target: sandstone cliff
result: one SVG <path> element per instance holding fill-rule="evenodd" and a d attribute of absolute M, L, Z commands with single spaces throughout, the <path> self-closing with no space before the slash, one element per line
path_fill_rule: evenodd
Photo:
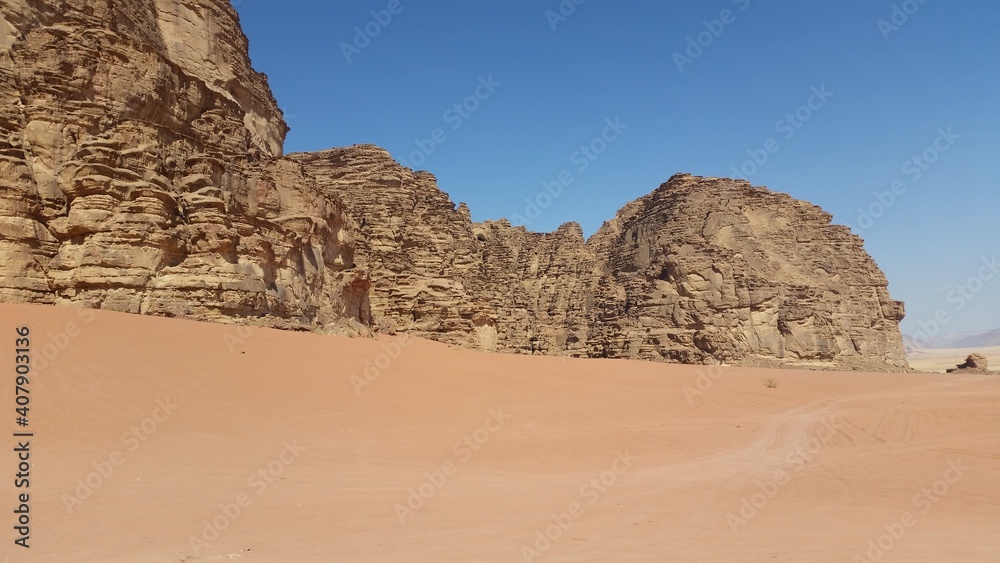
<path fill-rule="evenodd" d="M 678 175 L 652 193 L 629 204 L 585 243 L 578 225 L 570 223 L 549 234 L 530 233 L 501 220 L 473 224 L 463 203 L 457 209 L 427 173 L 415 173 L 397 164 L 387 152 L 371 145 L 288 156 L 317 178 L 319 185 L 341 197 L 361 227 L 358 260 L 372 271 L 372 311 L 377 323 L 407 328 L 418 335 L 489 350 L 597 357 L 619 357 L 697 363 L 732 362 L 769 363 L 773 362 L 886 368 L 906 366 L 898 324 L 903 316 L 902 303 L 890 300 L 884 275 L 848 228 L 830 224 L 831 216 L 815 206 L 741 181 Z"/>
<path fill-rule="evenodd" d="M 356 261 L 372 275 L 371 306 L 377 327 L 405 328 L 417 335 L 488 350 L 587 354 L 583 348 L 587 327 L 585 282 L 592 277 L 593 260 L 585 246 L 580 226 L 571 223 L 550 234 L 529 233 L 523 228 L 514 229 L 505 221 L 473 224 L 467 206 L 454 204 L 438 187 L 432 175 L 402 167 L 382 148 L 364 145 L 289 156 L 315 177 L 322 188 L 345 202 L 360 230 Z"/>
<path fill-rule="evenodd" d="M 606 355 L 697 362 L 713 359 L 729 362 L 758 359 L 829 361 L 882 360 L 893 366 L 905 365 L 898 325 L 903 316 L 903 303 L 890 300 L 884 275 L 862 248 L 862 241 L 845 227 L 830 224 L 831 216 L 813 205 L 739 181 L 678 175 L 652 193 L 629 204 L 588 241 L 603 263 L 594 300 L 604 319 L 595 324 L 594 347 Z"/>
<path fill-rule="evenodd" d="M 228 2 L 178 2 L 171 0 L 71 0 L 59 2 L 20 0 L 0 7 L 0 185 L 0 300 L 89 306 L 124 311 L 222 320 L 237 317 L 271 317 L 271 324 L 291 326 L 346 320 L 368 323 L 366 276 L 345 271 L 353 262 L 354 226 L 339 200 L 322 194 L 296 164 L 280 157 L 286 128 L 264 76 L 250 69 L 246 39 Z"/>
<path fill-rule="evenodd" d="M 420 336 L 491 351 L 692 362 L 800 363 L 892 369 L 906 365 L 898 326 L 903 305 L 889 298 L 885 277 L 847 228 L 830 224 L 830 216 L 815 206 L 738 181 L 678 175 L 652 193 L 627 205 L 586 242 L 579 224 L 567 223 L 552 233 L 533 233 L 502 220 L 473 223 L 466 205 L 454 205 L 429 173 L 402 168 L 385 150 L 368 145 L 282 156 L 285 125 L 264 76 L 251 69 L 244 36 L 229 2 L 154 0 L 17 0 L 0 6 L 0 300 L 83 306 L 133 312 L 326 331 L 406 330 Z"/>

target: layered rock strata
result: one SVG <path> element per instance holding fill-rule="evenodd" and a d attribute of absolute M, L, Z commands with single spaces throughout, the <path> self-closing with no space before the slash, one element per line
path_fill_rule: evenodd
<path fill-rule="evenodd" d="M 264 76 L 250 69 L 246 41 L 229 2 L 178 2 L 171 0 L 71 0 L 60 2 L 22 1 L 0 4 L 0 199 L 0 300 L 68 304 L 116 310 L 218 320 L 269 317 L 273 325 L 306 327 L 340 321 L 369 322 L 366 275 L 352 271 L 355 226 L 337 198 L 324 195 L 294 162 L 281 157 L 286 127 Z"/>
<path fill-rule="evenodd" d="M 465 204 L 454 205 L 429 173 L 402 168 L 385 150 L 369 145 L 282 156 L 286 126 L 264 76 L 252 70 L 235 11 L 228 2 L 204 0 L 19 0 L 0 4 L 0 300 L 68 305 L 301 329 L 357 333 L 400 330 L 449 343 L 491 351 L 708 363 L 769 363 L 895 369 L 906 365 L 898 326 L 904 307 L 889 297 L 886 278 L 863 249 L 862 241 L 813 205 L 739 181 L 681 175 L 626 206 L 586 242 L 579 224 L 568 223 L 551 233 L 533 233 L 502 220 L 474 223 Z"/>
<path fill-rule="evenodd" d="M 457 207 L 436 187 L 433 176 L 401 167 L 381 148 L 365 145 L 289 156 L 347 205 L 362 230 L 357 260 L 372 272 L 372 309 L 376 322 L 444 341 L 492 350 L 597 357 L 619 357 L 696 363 L 774 361 L 821 364 L 840 363 L 900 367 L 905 365 L 898 326 L 904 307 L 889 297 L 886 278 L 848 228 L 831 224 L 831 216 L 815 206 L 741 181 L 678 175 L 652 193 L 629 204 L 585 243 L 579 226 L 571 222 L 548 234 L 529 233 L 504 221 L 472 222 L 464 203 Z"/>

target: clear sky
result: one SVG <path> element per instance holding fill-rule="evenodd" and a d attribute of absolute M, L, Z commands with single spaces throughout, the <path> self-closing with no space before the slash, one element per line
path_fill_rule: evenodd
<path fill-rule="evenodd" d="M 589 236 L 627 202 L 651 191 L 678 171 L 707 176 L 740 177 L 821 206 L 866 239 L 866 248 L 888 275 L 892 297 L 908 302 L 904 332 L 953 332 L 1000 327 L 1000 221 L 1000 3 L 965 0 L 849 0 L 838 2 L 739 0 L 668 2 L 649 0 L 512 0 L 476 3 L 453 0 L 358 0 L 274 2 L 235 0 L 256 69 L 265 73 L 291 128 L 285 148 L 289 153 L 362 143 L 381 145 L 410 167 L 432 171 L 455 202 L 467 201 L 475 221 L 511 216 L 535 231 L 550 231 L 567 221 L 578 221 Z"/>

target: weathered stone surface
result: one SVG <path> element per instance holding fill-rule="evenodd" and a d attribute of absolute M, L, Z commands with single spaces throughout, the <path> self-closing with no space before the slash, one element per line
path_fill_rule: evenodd
<path fill-rule="evenodd" d="M 971 353 L 962 364 L 958 364 L 955 368 L 947 369 L 947 373 L 963 372 L 976 373 L 990 373 L 988 363 L 988 359 L 983 355 L 979 353 Z"/>
<path fill-rule="evenodd" d="M 481 244 L 482 267 L 475 302 L 486 306 L 487 315 L 479 315 L 489 320 L 497 331 L 497 350 L 585 357 L 590 354 L 586 346 L 591 321 L 591 284 L 596 265 L 596 258 L 585 243 L 581 227 L 575 223 L 565 223 L 554 232 L 544 234 L 527 232 L 523 227 L 512 228 L 506 220 L 474 224 L 477 239 Z"/>
<path fill-rule="evenodd" d="M 457 206 L 437 187 L 433 176 L 425 172 L 414 172 L 397 164 L 385 150 L 367 144 L 348 148 L 289 155 L 315 177 L 321 188 L 334 193 L 346 203 L 361 231 L 357 253 L 358 265 L 370 271 L 373 282 L 370 298 L 376 325 L 406 329 L 411 333 L 456 344 L 474 346 L 485 350 L 586 355 L 583 343 L 586 338 L 587 281 L 592 277 L 593 262 L 578 225 L 571 223 L 550 234 L 532 233 L 499 220 L 474 225 L 464 204 Z"/>
<path fill-rule="evenodd" d="M 390 326 L 408 326 L 418 335 L 489 350 L 693 362 L 795 363 L 815 366 L 844 365 L 884 369 L 905 367 L 899 324 L 904 305 L 889 298 L 885 276 L 863 250 L 862 241 L 816 206 L 739 181 L 678 175 L 652 193 L 626 206 L 585 243 L 578 225 L 568 224 L 549 234 L 531 233 L 498 220 L 473 225 L 463 204 L 457 207 L 435 187 L 433 176 L 404 168 L 378 147 L 360 146 L 289 156 L 344 200 L 363 232 L 357 259 L 373 272 L 372 309 L 377 321 Z"/>
<path fill-rule="evenodd" d="M 830 224 L 831 216 L 815 206 L 741 181 L 678 175 L 652 193 L 629 204 L 588 241 L 603 264 L 593 300 L 602 317 L 595 322 L 591 348 L 595 354 L 690 362 L 776 360 L 791 362 L 860 362 L 902 367 L 905 363 L 898 323 L 903 317 L 903 303 L 890 300 L 884 275 L 864 251 L 861 239 L 844 227 Z"/>
<path fill-rule="evenodd" d="M 155 0 L 21 1 L 0 5 L 0 165 L 0 300 L 89 306 L 122 311 L 222 320 L 243 317 L 270 317 L 270 324 L 293 327 L 338 322 L 369 323 L 366 275 L 352 270 L 355 227 L 338 199 L 323 194 L 295 163 L 280 157 L 286 128 L 264 77 L 250 68 L 246 39 L 229 2 Z"/>
<path fill-rule="evenodd" d="M 469 292 L 465 284 L 470 281 L 479 262 L 467 210 L 458 210 L 436 186 L 433 176 L 427 173 L 414 173 L 396 164 L 384 150 L 371 146 L 360 146 L 349 149 L 335 149 L 314 153 L 289 155 L 311 175 L 326 194 L 343 199 L 360 230 L 356 258 L 357 266 L 370 272 L 373 283 L 370 296 L 373 311 L 378 311 L 374 322 L 383 326 L 407 327 L 416 334 L 431 335 L 450 343 L 466 343 L 471 332 L 472 313 L 463 297 Z"/>
<path fill-rule="evenodd" d="M 649 195 L 627 205 L 586 242 L 579 225 L 569 222 L 552 233 L 531 233 L 504 220 L 472 223 L 467 206 L 454 204 L 428 173 L 403 168 L 385 150 L 369 145 L 282 156 L 285 125 L 264 77 L 250 68 L 245 37 L 229 2 L 202 0 L 19 0 L 0 4 L 0 300 L 71 305 L 220 321 L 247 320 L 273 326 L 357 332 L 406 330 L 420 336 L 490 351 L 711 363 L 732 362 L 895 369 L 906 365 L 898 326 L 904 307 L 889 297 L 885 277 L 863 249 L 861 240 L 813 205 L 739 181 L 678 175 Z"/>

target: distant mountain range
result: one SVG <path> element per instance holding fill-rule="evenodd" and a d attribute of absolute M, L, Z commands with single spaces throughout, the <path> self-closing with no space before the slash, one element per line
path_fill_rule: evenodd
<path fill-rule="evenodd" d="M 1000 328 L 985 331 L 953 333 L 935 336 L 924 342 L 916 339 L 911 335 L 904 334 L 903 339 L 906 350 L 953 348 L 970 348 L 1000 346 Z"/>

